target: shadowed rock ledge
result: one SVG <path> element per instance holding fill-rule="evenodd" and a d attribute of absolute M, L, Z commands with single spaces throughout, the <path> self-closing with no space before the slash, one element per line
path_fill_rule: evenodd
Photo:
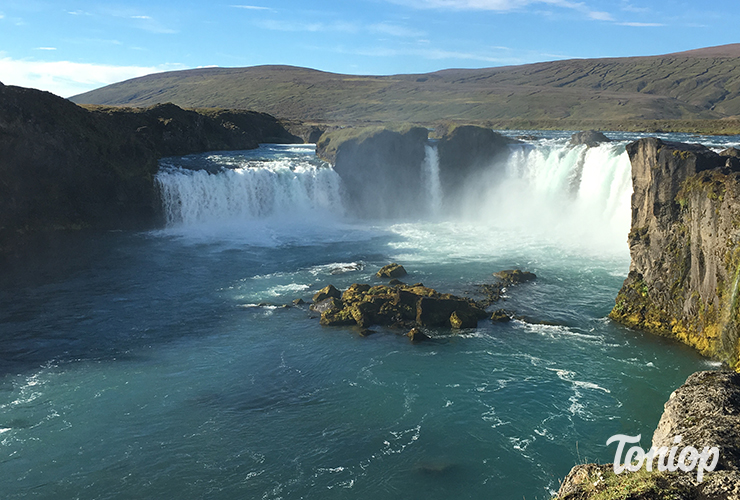
<path fill-rule="evenodd" d="M 158 168 L 158 159 L 164 156 L 189 154 L 214 150 L 252 149 L 262 142 L 301 142 L 270 115 L 246 111 L 206 110 L 185 110 L 171 104 L 163 104 L 144 109 L 91 107 L 87 109 L 47 92 L 0 84 L 0 246 L 18 234 L 42 230 L 86 227 L 106 228 L 150 227 L 158 222 L 161 209 L 153 180 Z"/>
<path fill-rule="evenodd" d="M 436 142 L 428 140 L 428 129 L 408 124 L 379 126 L 351 127 L 329 131 L 323 134 L 317 144 L 316 155 L 331 164 L 342 179 L 352 211 L 358 216 L 388 218 L 426 215 L 431 209 L 438 210 L 440 202 L 447 211 L 464 192 L 466 186 L 475 185 L 481 173 L 489 169 L 491 164 L 510 154 L 509 144 L 520 142 L 499 134 L 488 128 L 475 126 L 455 126 Z M 441 200 L 431 200 L 429 186 L 433 160 L 429 156 L 435 143 L 438 152 L 436 168 Z"/>

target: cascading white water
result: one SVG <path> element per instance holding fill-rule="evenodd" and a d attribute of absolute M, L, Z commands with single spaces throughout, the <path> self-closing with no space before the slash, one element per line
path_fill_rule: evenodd
<path fill-rule="evenodd" d="M 246 221 L 271 217 L 305 217 L 313 213 L 327 212 L 340 215 L 343 211 L 341 198 L 339 176 L 330 168 L 316 166 L 309 163 L 286 160 L 276 160 L 210 173 L 204 170 L 190 170 L 177 167 L 165 168 L 156 176 L 169 225 L 190 225 L 212 223 Z"/>
<path fill-rule="evenodd" d="M 568 146 L 562 143 L 545 142 L 539 145 L 513 145 L 509 157 L 471 175 L 457 199 L 451 198 L 440 181 L 440 167 L 436 146 L 427 146 L 419 180 L 425 213 L 433 220 L 443 214 L 464 223 L 519 229 L 534 237 L 542 237 L 568 243 L 626 251 L 626 239 L 630 224 L 631 167 L 623 143 L 611 143 L 592 148 Z M 164 162 L 157 176 L 169 228 L 217 231 L 226 227 L 231 233 L 246 234 L 239 226 L 248 223 L 252 233 L 261 223 L 262 233 L 307 234 L 319 225 L 323 233 L 340 222 L 345 212 L 342 199 L 342 180 L 333 169 L 315 158 L 311 148 L 292 150 L 265 151 L 253 153 L 223 153 L 182 158 Z M 216 173 L 182 167 L 188 167 L 215 168 Z M 383 192 L 373 193 L 382 203 Z"/>
<path fill-rule="evenodd" d="M 550 143 L 536 146 L 514 146 L 504 168 L 500 165 L 493 165 L 478 177 L 469 180 L 466 199 L 461 201 L 463 217 L 501 226 L 515 227 L 565 243 L 573 243 L 579 246 L 588 245 L 603 248 L 626 248 L 625 242 L 630 228 L 631 166 L 623 143 L 611 143 L 591 148 Z"/>
<path fill-rule="evenodd" d="M 439 175 L 439 158 L 436 146 L 428 145 L 425 148 L 426 155 L 422 167 L 422 183 L 425 189 L 427 195 L 429 213 L 433 216 L 438 214 L 442 204 L 443 195 Z"/>

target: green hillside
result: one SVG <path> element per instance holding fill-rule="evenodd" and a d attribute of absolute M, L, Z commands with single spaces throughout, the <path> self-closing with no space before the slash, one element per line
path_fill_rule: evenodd
<path fill-rule="evenodd" d="M 740 116 L 740 44 L 660 56 L 606 59 L 583 59 L 484 69 L 455 69 L 415 75 L 369 76 L 342 75 L 289 66 L 263 66 L 244 68 L 206 68 L 155 74 L 122 82 L 73 97 L 72 101 L 83 104 L 142 106 L 171 102 L 183 107 L 214 107 L 263 111 L 281 118 L 322 122 L 394 121 L 429 122 L 444 120 L 479 122 L 526 121 L 712 120 Z"/>

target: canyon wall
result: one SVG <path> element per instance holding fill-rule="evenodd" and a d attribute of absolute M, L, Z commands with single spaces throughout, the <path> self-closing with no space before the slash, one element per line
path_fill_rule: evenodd
<path fill-rule="evenodd" d="M 630 144 L 626 147 L 632 164 L 633 189 L 631 230 L 628 237 L 631 256 L 631 268 L 610 315 L 612 319 L 631 327 L 675 338 L 698 349 L 702 354 L 724 361 L 735 369 L 740 368 L 738 337 L 740 317 L 737 305 L 740 257 L 740 181 L 738 151 L 733 149 L 718 154 L 701 145 L 669 142 L 649 137 Z"/>

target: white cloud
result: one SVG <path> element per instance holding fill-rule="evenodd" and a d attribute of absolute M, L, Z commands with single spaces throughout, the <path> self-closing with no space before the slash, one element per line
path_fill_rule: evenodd
<path fill-rule="evenodd" d="M 38 47 L 34 49 L 37 50 L 50 51 L 54 51 L 58 49 L 55 47 Z"/>
<path fill-rule="evenodd" d="M 592 11 L 588 13 L 588 15 L 591 19 L 602 21 L 614 21 L 614 19 L 610 13 L 604 12 Z"/>
<path fill-rule="evenodd" d="M 623 26 L 638 27 L 662 27 L 667 25 L 660 23 L 651 23 L 631 22 L 623 22 L 618 24 Z"/>
<path fill-rule="evenodd" d="M 6 85 L 14 85 L 45 90 L 64 97 L 68 97 L 113 83 L 157 72 L 184 68 L 179 65 L 165 65 L 156 67 L 103 65 L 65 61 L 40 61 L 18 60 L 5 57 L 0 59 L 0 72 L 2 83 Z"/>
<path fill-rule="evenodd" d="M 258 26 L 267 29 L 277 31 L 298 32 L 302 31 L 313 32 L 333 32 L 356 33 L 360 30 L 357 25 L 345 22 L 336 22 L 327 24 L 319 22 L 308 23 L 276 20 L 266 20 L 258 22 Z"/>
<path fill-rule="evenodd" d="M 409 6 L 413 8 L 422 9 L 454 10 L 461 11 L 490 11 L 503 13 L 523 10 L 531 5 L 543 4 L 555 7 L 574 10 L 583 13 L 590 19 L 604 21 L 614 21 L 612 17 L 608 12 L 593 11 L 584 2 L 574 2 L 566 0 L 386 0 L 394 3 Z"/>
<path fill-rule="evenodd" d="M 249 10 L 259 10 L 272 11 L 273 9 L 267 7 L 248 5 L 231 5 L 231 7 Z"/>

